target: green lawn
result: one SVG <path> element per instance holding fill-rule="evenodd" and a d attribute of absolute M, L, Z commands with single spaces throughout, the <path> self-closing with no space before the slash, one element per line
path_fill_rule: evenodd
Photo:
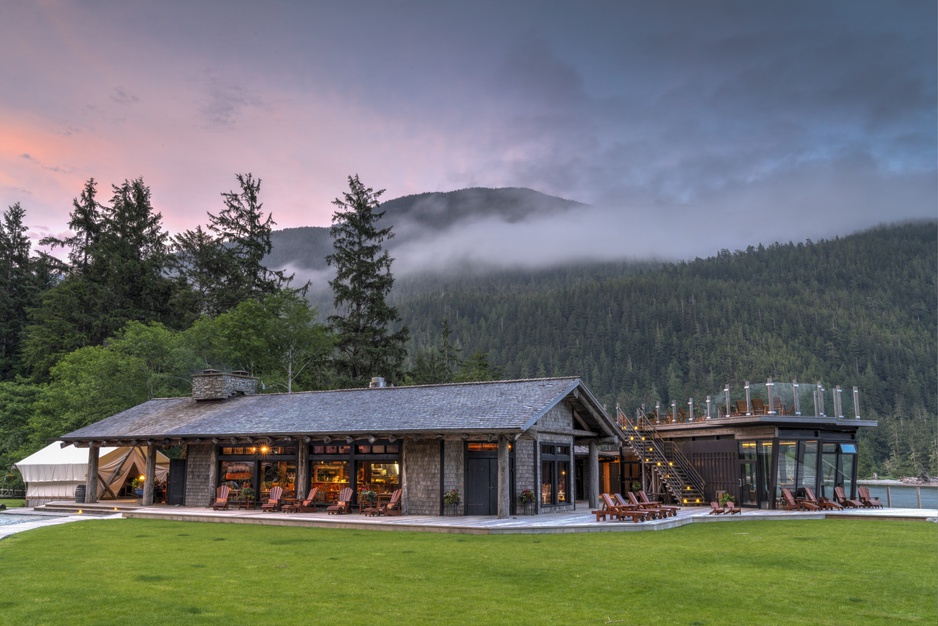
<path fill-rule="evenodd" d="M 12 508 L 25 506 L 25 499 L 16 499 L 0 498 L 0 504 L 5 505 L 7 509 Z"/>
<path fill-rule="evenodd" d="M 0 624 L 295 624 L 308 623 L 353 624 L 854 624 L 937 623 L 938 533 L 932 523 L 871 520 L 752 521 L 700 524 L 659 532 L 489 536 L 294 528 L 137 520 L 96 520 L 28 531 L 0 541 Z"/>

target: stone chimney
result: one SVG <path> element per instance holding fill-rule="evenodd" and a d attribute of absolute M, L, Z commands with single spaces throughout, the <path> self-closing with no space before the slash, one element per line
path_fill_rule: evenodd
<path fill-rule="evenodd" d="M 192 398 L 199 401 L 206 400 L 223 400 L 238 395 L 253 395 L 257 393 L 258 382 L 256 378 L 249 376 L 247 372 L 239 370 L 230 373 L 225 373 L 212 369 L 206 369 L 192 377 Z"/>

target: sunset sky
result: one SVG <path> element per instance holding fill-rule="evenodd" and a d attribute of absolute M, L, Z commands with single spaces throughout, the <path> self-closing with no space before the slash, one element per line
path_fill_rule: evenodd
<path fill-rule="evenodd" d="M 718 2 L 709 0 L 665 1 L 312 1 L 162 0 L 158 2 L 5 0 L 0 10 L 0 205 L 22 204 L 33 236 L 64 233 L 72 201 L 89 177 L 98 180 L 105 200 L 113 184 L 142 175 L 170 232 L 193 228 L 222 207 L 220 194 L 234 187 L 236 172 L 251 172 L 263 180 L 261 198 L 280 228 L 327 224 L 349 174 L 358 173 L 365 185 L 387 189 L 384 199 L 415 193 L 475 187 L 524 187 L 594 205 L 582 230 L 590 245 L 671 251 L 674 256 L 707 255 L 724 248 L 844 234 L 883 222 L 936 215 L 936 2 L 927 0 Z"/>

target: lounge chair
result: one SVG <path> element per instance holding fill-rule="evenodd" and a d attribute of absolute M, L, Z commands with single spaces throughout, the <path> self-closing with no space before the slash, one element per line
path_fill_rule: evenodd
<path fill-rule="evenodd" d="M 734 514 L 741 514 L 741 509 L 735 505 L 733 501 L 727 501 L 725 507 L 725 514 L 729 515 Z"/>
<path fill-rule="evenodd" d="M 735 410 L 734 415 L 746 415 L 748 411 L 747 403 L 746 400 L 735 400 Z"/>
<path fill-rule="evenodd" d="M 636 524 L 640 521 L 644 521 L 649 517 L 649 512 L 630 505 L 624 506 L 616 503 L 610 494 L 604 492 L 601 496 L 604 502 L 604 506 L 603 510 L 609 515 L 616 519 L 623 520 L 627 517 L 632 519 Z"/>
<path fill-rule="evenodd" d="M 352 493 L 350 486 L 342 489 L 339 493 L 337 501 L 335 504 L 328 506 L 326 510 L 328 514 L 345 514 L 350 512 Z"/>
<path fill-rule="evenodd" d="M 720 506 L 718 502 L 712 501 L 714 502 L 710 502 L 711 509 L 709 513 L 711 515 L 717 515 L 722 514 L 725 512 L 723 507 Z"/>
<path fill-rule="evenodd" d="M 279 485 L 271 488 L 268 500 L 261 507 L 262 512 L 265 511 L 278 511 L 282 503 L 281 501 L 283 490 Z"/>
<path fill-rule="evenodd" d="M 638 495 L 640 504 L 650 505 L 669 510 L 671 516 L 675 516 L 680 507 L 676 506 L 665 505 L 660 501 L 651 501 L 643 490 L 639 490 Z"/>
<path fill-rule="evenodd" d="M 751 401 L 752 407 L 752 411 L 753 415 L 763 415 L 767 414 L 767 408 L 765 402 L 762 398 L 752 398 Z"/>
<path fill-rule="evenodd" d="M 812 488 L 808 487 L 804 487 L 805 497 L 805 502 L 816 506 L 820 509 L 831 510 L 841 510 L 844 508 L 835 502 L 833 502 L 826 498 L 822 498 L 818 499 L 815 495 Z"/>
<path fill-rule="evenodd" d="M 804 510 L 805 507 L 801 503 L 796 500 L 791 492 L 789 488 L 782 488 L 781 492 L 784 502 L 784 510 Z"/>
<path fill-rule="evenodd" d="M 835 486 L 834 490 L 836 501 L 841 505 L 848 508 L 862 508 L 864 507 L 863 503 L 855 499 L 850 499 L 846 497 L 845 492 L 842 486 Z"/>
<path fill-rule="evenodd" d="M 870 493 L 868 488 L 864 486 L 858 486 L 858 495 L 859 499 L 864 506 L 868 508 L 883 508 L 883 505 L 879 499 L 870 496 Z"/>
<path fill-rule="evenodd" d="M 229 505 L 228 499 L 230 491 L 230 488 L 226 485 L 222 485 L 216 489 L 216 498 L 212 505 L 213 510 L 227 510 Z"/>
<path fill-rule="evenodd" d="M 631 505 L 639 508 L 649 513 L 652 518 L 664 519 L 673 513 L 659 506 L 643 504 L 636 498 L 635 494 L 631 492 L 627 492 L 628 498 L 628 502 L 625 501 L 620 494 L 616 494 L 616 497 L 620 505 Z"/>

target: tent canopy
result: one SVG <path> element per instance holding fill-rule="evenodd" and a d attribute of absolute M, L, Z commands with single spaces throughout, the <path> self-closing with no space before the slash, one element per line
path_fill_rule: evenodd
<path fill-rule="evenodd" d="M 27 484 L 26 496 L 30 505 L 57 499 L 68 499 L 74 497 L 76 486 L 86 483 L 88 460 L 88 450 L 71 446 L 61 447 L 61 442 L 55 442 L 13 465 L 19 470 Z M 146 459 L 145 448 L 136 447 L 103 448 L 99 450 L 99 466 L 98 479 L 103 498 L 115 497 L 128 478 L 144 472 Z M 170 459 L 157 450 L 156 467 L 156 481 L 166 481 Z"/>

